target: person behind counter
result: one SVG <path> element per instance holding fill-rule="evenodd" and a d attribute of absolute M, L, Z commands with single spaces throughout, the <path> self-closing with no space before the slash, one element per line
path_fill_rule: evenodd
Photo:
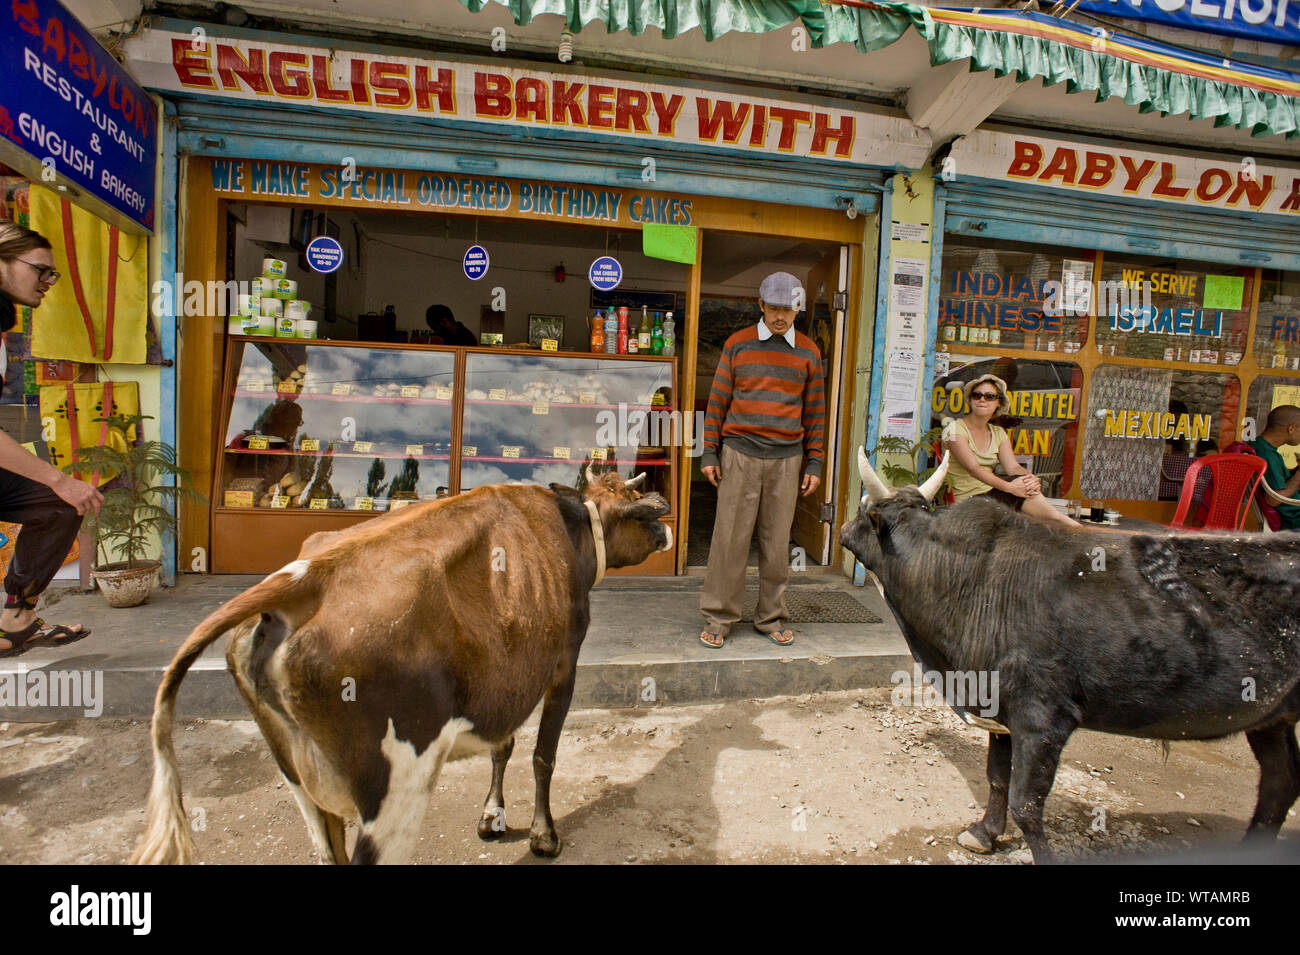
<path fill-rule="evenodd" d="M 1080 526 L 1050 504 L 1042 494 L 1040 480 L 1020 465 L 1013 455 L 1008 433 L 1004 428 L 991 423 L 994 417 L 1009 411 L 1010 405 L 1005 382 L 996 375 L 984 374 L 965 384 L 963 390 L 970 412 L 962 418 L 946 421 L 942 436 L 944 446 L 950 453 L 949 478 L 953 488 L 955 503 L 984 494 L 1030 516 L 1075 526 Z M 1005 480 L 994 473 L 993 467 L 1000 462 L 1008 476 Z"/>
<path fill-rule="evenodd" d="M 1269 412 L 1264 432 L 1251 443 L 1255 453 L 1265 460 L 1268 466 L 1263 478 L 1270 488 L 1282 496 L 1294 498 L 1300 490 L 1300 466 L 1293 472 L 1289 471 L 1278 451 L 1279 447 L 1300 445 L 1300 407 L 1293 405 L 1280 405 Z M 1281 519 L 1281 530 L 1300 530 L 1300 499 L 1296 505 L 1274 504 Z"/>
<path fill-rule="evenodd" d="M 0 618 L 0 657 L 17 656 L 38 641 L 53 647 L 89 636 L 89 629 L 58 626 L 49 629 L 35 613 L 36 604 L 70 550 L 86 513 L 99 511 L 104 499 L 97 488 L 47 464 L 0 430 L 0 520 L 22 525 L 4 581 L 6 600 Z M 7 331 L 15 325 L 17 305 L 38 307 L 47 291 L 58 279 L 50 243 L 42 235 L 10 222 L 0 222 L 0 331 Z M 0 377 L 7 370 L 0 347 Z"/>
<path fill-rule="evenodd" d="M 478 343 L 473 333 L 465 326 L 456 320 L 449 307 L 442 304 L 433 304 L 426 311 L 426 323 L 436 337 L 441 339 L 441 344 L 453 346 L 474 347 Z"/>

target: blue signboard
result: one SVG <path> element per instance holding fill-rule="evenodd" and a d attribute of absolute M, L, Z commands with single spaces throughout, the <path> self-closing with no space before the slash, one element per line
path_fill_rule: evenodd
<path fill-rule="evenodd" d="M 466 251 L 463 261 L 463 268 L 467 278 L 477 281 L 487 273 L 489 266 L 489 257 L 487 252 L 482 246 L 474 245 Z"/>
<path fill-rule="evenodd" d="M 1141 20 L 1178 28 L 1208 32 L 1279 44 L 1300 45 L 1300 0 L 1083 0 L 1077 5 L 1080 12 Z"/>
<path fill-rule="evenodd" d="M 333 238 L 328 236 L 318 236 L 311 241 L 306 250 L 306 257 L 309 266 L 316 272 L 326 274 L 336 271 L 342 264 L 344 253 L 341 244 Z"/>
<path fill-rule="evenodd" d="M 609 291 L 617 287 L 621 282 L 623 275 L 623 269 L 618 260 L 610 256 L 603 256 L 593 261 L 589 269 L 589 280 L 591 285 L 599 291 Z"/>
<path fill-rule="evenodd" d="M 10 0 L 11 15 L 0 16 L 0 159 L 36 182 L 71 184 L 110 208 L 99 213 L 115 219 L 114 213 L 152 232 L 154 221 L 155 170 L 157 153 L 157 111 L 152 101 L 123 68 L 61 4 L 52 0 Z"/>

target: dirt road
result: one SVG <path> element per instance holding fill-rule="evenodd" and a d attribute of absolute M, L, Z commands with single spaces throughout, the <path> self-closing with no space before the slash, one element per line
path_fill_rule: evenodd
<path fill-rule="evenodd" d="M 565 729 L 553 786 L 553 810 L 565 848 L 557 863 L 748 862 L 1000 864 L 1030 861 L 1017 833 L 1004 840 L 1005 849 L 990 857 L 972 856 L 957 846 L 954 837 L 983 810 L 985 734 L 964 725 L 946 708 L 890 706 L 887 689 L 711 705 L 572 712 Z M 1175 744 L 1167 762 L 1158 743 L 1078 732 L 1067 749 L 1047 810 L 1049 832 L 1058 851 L 1075 859 L 1111 853 L 1235 843 L 1253 809 L 1257 773 L 1245 739 Z M 0 857 L 7 863 L 118 863 L 125 860 L 143 828 L 143 807 L 151 761 L 146 723 L 89 719 L 74 722 L 0 725 Z M 252 721 L 199 721 L 178 727 L 177 742 L 187 808 L 194 818 L 197 859 L 207 863 L 308 863 L 316 858 L 297 809 Z M 486 755 L 448 765 L 437 785 L 416 856 L 418 863 L 551 863 L 531 858 L 526 838 L 532 807 L 531 751 L 536 728 L 523 729 L 506 780 L 508 834 L 498 843 L 483 843 L 473 833 L 490 775 Z M 1300 844 L 1300 823 L 1293 813 L 1282 833 L 1293 845 Z"/>

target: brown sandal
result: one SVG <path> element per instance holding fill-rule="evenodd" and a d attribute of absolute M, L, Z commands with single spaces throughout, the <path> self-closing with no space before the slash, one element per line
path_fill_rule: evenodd
<path fill-rule="evenodd" d="M 761 634 L 769 638 L 773 643 L 783 647 L 791 645 L 794 640 L 794 631 L 788 628 L 784 628 L 773 631 L 757 631 Z M 778 637 L 788 635 L 788 638 L 783 640 Z"/>
<path fill-rule="evenodd" d="M 725 641 L 725 637 L 717 633 L 705 630 L 701 633 L 700 638 L 701 642 L 707 647 L 711 649 L 721 649 Z M 714 643 L 707 639 L 709 637 L 716 638 L 717 642 Z"/>

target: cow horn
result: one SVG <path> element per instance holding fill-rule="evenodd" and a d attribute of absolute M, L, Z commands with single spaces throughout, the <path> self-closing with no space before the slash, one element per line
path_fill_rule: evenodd
<path fill-rule="evenodd" d="M 891 490 L 883 484 L 870 464 L 864 450 L 860 445 L 858 458 L 860 475 L 863 482 L 864 492 L 872 504 L 885 500 L 892 496 Z"/>
<path fill-rule="evenodd" d="M 644 482 L 647 476 L 647 472 L 642 472 L 625 482 L 625 487 L 629 489 L 638 489 Z"/>
<path fill-rule="evenodd" d="M 588 487 L 594 487 L 598 482 L 598 477 L 595 472 L 594 473 L 589 465 L 587 465 L 585 473 L 586 483 Z"/>
<path fill-rule="evenodd" d="M 949 452 L 945 450 L 943 457 L 937 469 L 918 489 L 927 502 L 932 501 L 942 486 L 948 470 L 949 462 Z"/>

